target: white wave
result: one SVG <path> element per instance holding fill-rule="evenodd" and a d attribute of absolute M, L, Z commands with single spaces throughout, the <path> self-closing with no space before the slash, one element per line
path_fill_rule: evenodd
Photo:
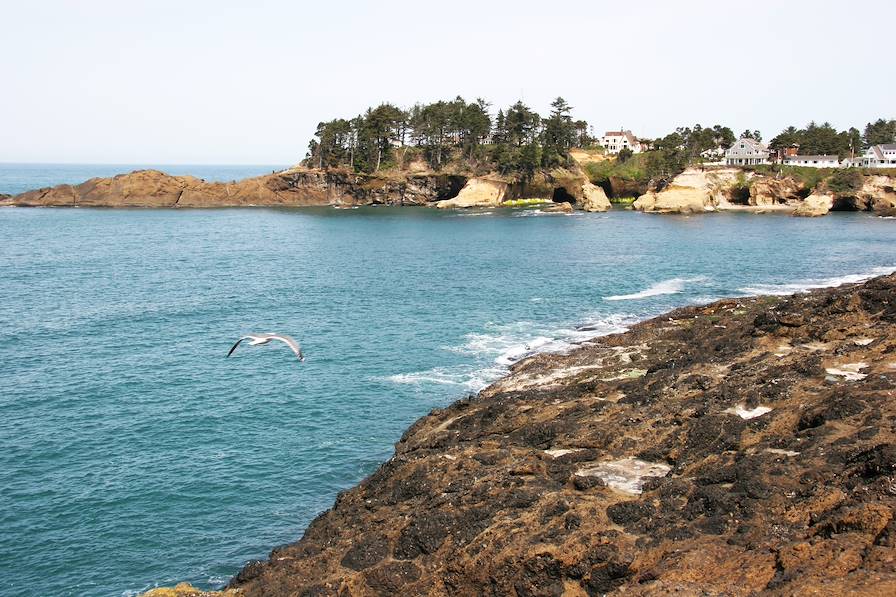
<path fill-rule="evenodd" d="M 591 320 L 578 327 L 556 327 L 540 326 L 530 321 L 521 321 L 508 324 L 487 323 L 484 332 L 466 334 L 462 345 L 442 347 L 448 351 L 471 357 L 474 362 L 450 367 L 436 367 L 429 370 L 391 375 L 379 380 L 396 384 L 421 386 L 430 385 L 449 385 L 471 391 L 479 391 L 504 375 L 512 364 L 538 353 L 564 353 L 597 337 L 624 331 L 635 318 L 619 314 Z"/>
<path fill-rule="evenodd" d="M 688 282 L 698 282 L 706 279 L 698 276 L 697 278 L 673 278 L 656 283 L 646 289 L 636 293 L 604 297 L 604 300 L 610 301 L 637 300 L 657 296 L 675 294 L 680 293 Z"/>
<path fill-rule="evenodd" d="M 597 337 L 626 330 L 627 324 L 634 320 L 630 316 L 618 314 L 612 316 L 594 319 L 576 328 L 568 327 L 550 327 L 540 326 L 532 322 L 523 321 L 500 325 L 491 323 L 487 324 L 485 332 L 466 334 L 464 343 L 460 346 L 446 347 L 449 351 L 481 358 L 491 358 L 494 364 L 506 367 L 528 356 L 538 353 L 563 353 L 579 344 Z"/>
<path fill-rule="evenodd" d="M 896 267 L 877 267 L 863 273 L 826 278 L 810 279 L 798 282 L 779 284 L 758 284 L 739 288 L 739 291 L 749 295 L 788 295 L 821 288 L 836 287 L 844 284 L 861 282 L 877 276 L 890 274 L 896 272 Z"/>
<path fill-rule="evenodd" d="M 503 374 L 502 370 L 491 368 L 477 369 L 471 366 L 459 366 L 455 367 L 437 367 L 424 371 L 398 374 L 380 378 L 381 380 L 396 384 L 421 386 L 426 385 L 450 385 L 472 391 L 478 391 L 484 388 Z"/>
<path fill-rule="evenodd" d="M 471 212 L 464 212 L 455 214 L 450 217 L 476 217 L 481 216 L 494 215 L 495 211 L 475 211 Z"/>

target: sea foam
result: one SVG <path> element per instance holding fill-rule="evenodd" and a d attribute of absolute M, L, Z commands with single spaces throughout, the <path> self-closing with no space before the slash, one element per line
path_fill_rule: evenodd
<path fill-rule="evenodd" d="M 687 283 L 705 281 L 704 277 L 697 277 L 695 278 L 674 278 L 661 281 L 654 284 L 648 288 L 632 294 L 616 295 L 604 297 L 604 300 L 610 301 L 638 300 L 657 296 L 681 293 Z"/>
<path fill-rule="evenodd" d="M 529 321 L 522 321 L 505 324 L 487 323 L 484 331 L 466 334 L 461 345 L 442 347 L 446 351 L 470 357 L 474 362 L 450 366 L 442 366 L 422 371 L 397 374 L 380 378 L 388 383 L 419 386 L 434 385 L 452 385 L 468 391 L 479 391 L 506 374 L 511 365 L 525 358 L 541 353 L 565 353 L 588 341 L 601 336 L 624 331 L 636 319 L 630 315 L 618 314 L 605 317 L 593 318 L 577 326 L 562 326 L 558 327 L 542 326 Z"/>
<path fill-rule="evenodd" d="M 896 272 L 896 267 L 877 267 L 863 273 L 854 274 L 825 278 L 809 279 L 797 282 L 778 284 L 757 284 L 739 288 L 739 291 L 749 295 L 787 295 L 799 293 L 821 288 L 835 287 L 845 284 L 861 282 L 877 276 L 890 274 Z"/>

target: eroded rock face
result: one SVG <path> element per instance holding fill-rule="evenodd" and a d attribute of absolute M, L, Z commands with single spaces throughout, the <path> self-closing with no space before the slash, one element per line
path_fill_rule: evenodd
<path fill-rule="evenodd" d="M 613 197 L 638 197 L 648 192 L 647 182 L 638 182 L 624 179 L 617 177 L 610 177 L 608 183 Z"/>
<path fill-rule="evenodd" d="M 538 355 L 515 365 L 510 375 L 478 394 L 421 418 L 400 439 L 393 458 L 358 486 L 339 495 L 333 508 L 315 519 L 299 542 L 275 549 L 267 562 L 251 564 L 230 584 L 247 596 L 274 595 L 625 595 L 896 594 L 896 275 L 855 285 L 794 296 L 733 299 L 678 310 L 562 355 Z M 864 377 L 828 374 L 828 370 L 860 372 Z"/>
<path fill-rule="evenodd" d="M 781 179 L 757 176 L 753 178 L 749 190 L 749 205 L 756 206 L 773 206 L 783 204 L 797 204 L 801 202 L 806 192 L 805 185 L 797 180 L 787 177 Z"/>
<path fill-rule="evenodd" d="M 586 181 L 582 186 L 581 191 L 581 199 L 578 206 L 583 210 L 589 212 L 604 212 L 610 210 L 612 206 L 604 190 L 600 187 Z"/>
<path fill-rule="evenodd" d="M 881 215 L 890 216 L 896 216 L 896 180 L 888 176 L 873 175 L 865 177 L 862 189 L 858 195 L 859 199 L 863 202 L 866 209 L 870 209 Z"/>
<path fill-rule="evenodd" d="M 439 209 L 454 208 L 487 207 L 494 207 L 503 202 L 507 194 L 509 185 L 502 181 L 484 178 L 473 178 L 468 180 L 457 196 L 450 199 L 439 201 L 436 205 Z"/>
<path fill-rule="evenodd" d="M 813 193 L 806 198 L 801 204 L 797 206 L 793 213 L 794 216 L 815 217 L 825 215 L 829 213 L 834 203 L 834 196 L 829 193 Z"/>
<path fill-rule="evenodd" d="M 642 211 L 664 213 L 698 213 L 706 211 L 713 211 L 721 204 L 726 202 L 731 188 L 743 173 L 736 169 L 705 170 L 696 168 L 689 168 L 674 178 L 670 185 L 661 191 L 649 191 L 637 199 L 633 204 L 634 208 Z"/>
<path fill-rule="evenodd" d="M 13 197 L 11 203 L 22 206 L 140 207 L 199 207 L 353 205 L 383 204 L 398 205 L 426 205 L 434 201 L 455 195 L 465 182 L 465 177 L 432 174 L 410 175 L 398 178 L 380 177 L 342 172 L 294 169 L 285 172 L 246 179 L 229 183 L 212 183 L 190 176 L 173 176 L 154 170 L 143 170 L 108 178 L 94 178 L 78 185 L 64 185 L 31 191 Z"/>

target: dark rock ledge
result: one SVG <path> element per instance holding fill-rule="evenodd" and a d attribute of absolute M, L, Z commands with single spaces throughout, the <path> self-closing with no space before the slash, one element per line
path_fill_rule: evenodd
<path fill-rule="evenodd" d="M 508 376 L 482 392 L 421 418 L 401 438 L 394 457 L 358 486 L 339 495 L 333 508 L 315 519 L 299 542 L 274 549 L 267 561 L 248 564 L 228 585 L 238 595 L 520 595 L 756 595 L 896 595 L 896 275 L 791 297 L 738 299 L 678 310 L 564 355 L 539 355 L 518 364 Z"/>

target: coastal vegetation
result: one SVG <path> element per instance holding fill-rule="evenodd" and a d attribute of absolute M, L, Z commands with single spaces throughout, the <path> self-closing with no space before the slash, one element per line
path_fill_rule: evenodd
<path fill-rule="evenodd" d="M 635 185 L 641 188 L 662 188 L 688 167 L 717 162 L 736 139 L 731 129 L 720 125 L 708 127 L 697 124 L 692 127 L 679 127 L 669 134 L 651 141 L 641 140 L 652 149 L 636 155 L 627 150 L 620 152 L 615 158 L 586 164 L 584 168 L 592 182 L 603 187 L 611 194 L 615 186 Z M 839 132 L 829 123 L 818 124 L 811 122 L 801 129 L 790 125 L 771 140 L 768 147 L 779 152 L 797 146 L 800 155 L 836 155 L 840 158 L 855 156 L 869 146 L 896 142 L 896 120 L 881 119 L 866 124 L 862 133 L 856 126 Z M 798 181 L 808 189 L 818 188 L 822 183 L 828 184 L 828 188 L 839 188 L 840 182 L 849 179 L 854 188 L 859 173 L 870 174 L 860 168 L 853 168 L 853 174 L 843 174 L 839 168 L 817 168 L 772 164 L 744 166 L 745 171 L 780 177 L 790 177 Z M 762 139 L 759 130 L 742 132 L 740 138 Z M 892 171 L 877 168 L 873 173 L 893 175 Z M 743 186 L 748 191 L 749 184 Z"/>
<path fill-rule="evenodd" d="M 508 200 L 501 203 L 501 206 L 506 207 L 527 207 L 543 205 L 552 203 L 552 201 L 548 199 L 538 198 L 522 198 L 518 199 Z"/>
<path fill-rule="evenodd" d="M 473 172 L 491 171 L 528 180 L 540 169 L 570 164 L 569 150 L 574 147 L 587 147 L 594 144 L 586 121 L 573 119 L 572 108 L 561 96 L 555 99 L 547 116 L 542 116 L 520 101 L 490 116 L 490 103 L 480 98 L 470 102 L 458 96 L 453 100 L 414 105 L 406 110 L 386 102 L 350 119 L 341 118 L 320 123 L 309 145 L 305 165 L 321 168 L 345 168 L 360 173 L 373 173 L 392 168 L 404 169 L 411 163 L 421 163 L 435 171 L 446 170 Z"/>

